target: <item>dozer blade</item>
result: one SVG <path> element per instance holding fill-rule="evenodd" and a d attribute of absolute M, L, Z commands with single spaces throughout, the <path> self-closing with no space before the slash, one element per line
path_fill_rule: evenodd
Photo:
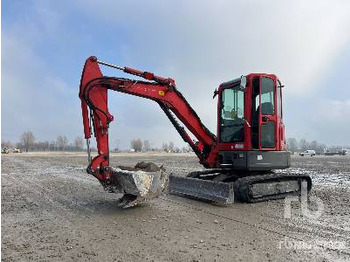
<path fill-rule="evenodd" d="M 302 195 L 301 194 L 304 189 L 306 194 L 310 191 L 312 186 L 312 182 L 311 178 L 307 175 L 301 174 L 297 174 L 274 173 L 266 175 L 260 175 L 244 177 L 237 179 L 235 183 L 235 190 L 236 196 L 240 201 L 252 203 L 266 201 L 271 200 L 282 199 L 288 196 Z"/>
<path fill-rule="evenodd" d="M 147 200 L 153 199 L 159 196 L 163 192 L 166 187 L 168 183 L 168 175 L 163 168 L 159 168 L 152 163 L 140 162 L 133 168 L 121 167 L 112 169 L 115 183 L 113 186 L 113 192 L 124 193 L 124 195 L 120 198 L 118 202 L 118 206 L 125 208 L 133 207 L 142 203 Z"/>
<path fill-rule="evenodd" d="M 234 203 L 234 188 L 233 183 L 226 183 L 187 177 L 173 176 L 172 174 L 169 178 L 169 183 L 168 190 L 170 194 L 174 194 L 183 195 L 203 200 L 210 201 L 217 203 L 226 205 Z"/>

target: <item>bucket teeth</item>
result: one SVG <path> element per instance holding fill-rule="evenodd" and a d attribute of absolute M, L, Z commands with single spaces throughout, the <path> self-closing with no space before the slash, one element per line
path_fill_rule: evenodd
<path fill-rule="evenodd" d="M 147 201 L 143 198 L 134 196 L 134 195 L 125 194 L 118 200 L 117 205 L 118 207 L 125 208 L 125 209 L 128 208 L 133 207 L 139 205 L 144 202 Z"/>

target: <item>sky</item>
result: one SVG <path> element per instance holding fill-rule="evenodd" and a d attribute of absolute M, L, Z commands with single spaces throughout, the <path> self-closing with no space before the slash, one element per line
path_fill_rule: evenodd
<path fill-rule="evenodd" d="M 283 101 L 287 137 L 304 138 L 332 145 L 350 145 L 350 2 L 345 0 L 293 1 L 248 0 L 244 1 L 180 1 L 108 1 L 76 0 L 72 1 L 34 0 L 3 0 L 1 4 L 1 139 L 16 142 L 24 131 L 32 130 L 37 140 L 55 141 L 58 135 L 66 135 L 70 141 L 83 134 L 80 104 L 78 93 L 81 72 L 86 58 L 93 55 L 103 61 L 153 72 L 158 75 L 176 79 L 177 86 L 210 130 L 216 134 L 216 100 L 211 99 L 214 89 L 221 83 L 254 72 L 276 73 L 285 86 Z M 172 141 L 180 148 L 184 143 L 158 105 L 151 101 L 119 93 L 109 95 L 110 112 L 116 117 L 110 128 L 110 147 L 128 148 L 132 139 L 137 138 L 150 141 L 152 146 L 160 147 L 162 143 Z M 121 72 L 103 68 L 104 75 L 130 77 Z"/>

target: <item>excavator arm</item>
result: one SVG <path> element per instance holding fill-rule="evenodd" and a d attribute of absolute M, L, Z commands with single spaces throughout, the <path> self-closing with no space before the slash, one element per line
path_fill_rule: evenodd
<path fill-rule="evenodd" d="M 141 97 L 152 100 L 158 103 L 185 142 L 187 142 L 198 157 L 201 164 L 205 167 L 214 167 L 217 155 L 216 148 L 216 137 L 205 127 L 196 113 L 182 95 L 176 88 L 175 81 L 170 78 L 165 78 L 157 76 L 152 73 L 137 70 L 127 67 L 122 67 L 100 61 L 95 57 L 90 57 L 86 60 L 81 79 L 79 95 L 81 103 L 85 140 L 87 141 L 88 159 L 89 163 L 87 172 L 95 176 L 108 191 L 114 191 L 110 188 L 117 187 L 129 195 L 144 190 L 145 184 L 150 188 L 154 188 L 157 193 L 143 195 L 145 199 L 149 195 L 153 197 L 161 191 L 160 187 L 165 187 L 165 178 L 161 179 L 154 179 L 154 175 L 150 176 L 143 174 L 126 173 L 119 170 L 117 173 L 109 164 L 109 152 L 108 135 L 109 125 L 114 119 L 108 109 L 108 90 L 111 90 Z M 134 80 L 123 78 L 103 76 L 99 65 L 109 66 L 121 70 L 126 73 L 145 79 L 146 80 Z M 96 137 L 97 154 L 93 159 L 91 156 L 90 145 L 90 141 L 92 134 Z M 198 141 L 194 142 L 189 134 L 184 127 L 180 125 L 179 121 L 187 128 Z M 155 185 L 149 182 L 150 179 L 158 182 L 159 185 Z M 136 185 L 131 189 L 126 188 L 131 184 Z M 128 177 L 125 182 L 121 181 L 123 177 Z"/>
<path fill-rule="evenodd" d="M 100 180 L 109 175 L 101 171 L 109 166 L 108 132 L 109 124 L 113 121 L 113 117 L 108 110 L 108 104 L 107 89 L 123 93 L 134 95 L 152 100 L 158 103 L 181 136 L 191 147 L 205 167 L 210 167 L 214 166 L 216 154 L 215 152 L 216 138 L 203 124 L 198 116 L 180 92 L 176 89 L 175 82 L 173 79 L 156 76 L 152 73 L 141 71 L 126 67 L 121 67 L 100 61 L 95 57 L 90 57 L 86 61 L 82 75 L 79 96 L 81 100 L 83 119 L 84 133 L 89 145 L 89 140 L 93 131 L 96 138 L 98 155 L 92 160 L 89 151 L 89 160 L 90 164 L 88 168 L 89 173 L 95 174 Z M 133 75 L 144 78 L 149 81 L 132 80 L 123 78 L 109 77 L 103 76 L 99 64 L 116 68 Z M 180 120 L 195 137 L 199 142 L 194 142 L 184 127 L 180 126 L 174 115 Z"/>

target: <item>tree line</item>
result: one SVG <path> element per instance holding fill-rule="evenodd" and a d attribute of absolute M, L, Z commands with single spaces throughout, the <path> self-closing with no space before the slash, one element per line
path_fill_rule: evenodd
<path fill-rule="evenodd" d="M 25 131 L 20 137 L 19 142 L 15 143 L 8 141 L 1 141 L 1 148 L 18 148 L 25 152 L 32 151 L 82 151 L 84 148 L 84 141 L 82 137 L 77 136 L 73 142 L 69 142 L 67 137 L 64 135 L 58 135 L 55 141 L 37 141 L 32 131 Z"/>
<path fill-rule="evenodd" d="M 169 153 L 191 152 L 192 152 L 192 150 L 189 146 L 185 146 L 180 149 L 179 147 L 175 146 L 173 142 L 172 141 L 168 142 L 164 142 L 163 141 L 162 146 L 159 150 L 159 148 L 152 147 L 150 142 L 151 141 L 147 140 L 142 141 L 139 137 L 138 139 L 134 139 L 130 141 L 130 147 L 133 151 L 138 152 L 157 151 L 163 151 Z"/>
<path fill-rule="evenodd" d="M 319 141 L 314 140 L 310 142 L 303 138 L 298 141 L 294 138 L 288 138 L 287 141 L 287 150 L 288 150 L 294 153 L 295 152 L 302 152 L 308 150 L 314 150 L 318 154 L 323 154 L 325 149 L 327 148 L 331 150 L 331 151 L 335 151 L 341 148 L 343 148 L 340 146 L 327 146 L 326 144 L 318 142 Z M 347 148 L 347 146 L 342 146 L 345 148 Z"/>
<path fill-rule="evenodd" d="M 78 135 L 71 143 L 65 135 L 58 135 L 55 141 L 37 141 L 32 131 L 25 131 L 20 137 L 20 141 L 16 143 L 13 143 L 9 141 L 1 141 L 1 148 L 18 148 L 25 152 L 32 151 L 83 151 L 84 147 L 84 139 Z M 139 138 L 130 140 L 130 149 L 135 152 L 162 151 L 169 153 L 188 152 L 192 152 L 192 149 L 188 145 L 182 148 L 176 147 L 172 141 L 163 143 L 160 149 L 158 148 L 152 147 L 151 143 L 148 139 L 143 141 Z M 301 152 L 307 150 L 315 150 L 317 154 L 322 154 L 327 145 L 314 140 L 310 142 L 303 138 L 298 141 L 296 138 L 287 138 L 287 150 L 293 152 Z M 328 149 L 335 149 L 340 147 L 332 146 Z M 117 147 L 114 151 L 120 151 Z"/>
<path fill-rule="evenodd" d="M 35 136 L 32 131 L 27 131 L 22 133 L 20 137 L 19 142 L 15 143 L 8 141 L 1 141 L 1 148 L 5 148 L 12 149 L 16 148 L 20 149 L 24 152 L 33 151 L 84 151 L 84 138 L 77 136 L 71 143 L 65 135 L 58 135 L 55 141 L 37 141 Z M 192 150 L 189 146 L 181 148 L 175 146 L 173 142 L 164 142 L 161 148 L 157 148 L 152 146 L 150 140 L 143 140 L 139 139 L 132 139 L 130 142 L 130 149 L 136 152 L 159 151 L 163 151 L 169 153 L 187 152 L 191 152 Z M 115 151 L 119 151 L 119 149 L 115 147 Z M 91 150 L 95 151 L 96 149 L 92 147 Z"/>

